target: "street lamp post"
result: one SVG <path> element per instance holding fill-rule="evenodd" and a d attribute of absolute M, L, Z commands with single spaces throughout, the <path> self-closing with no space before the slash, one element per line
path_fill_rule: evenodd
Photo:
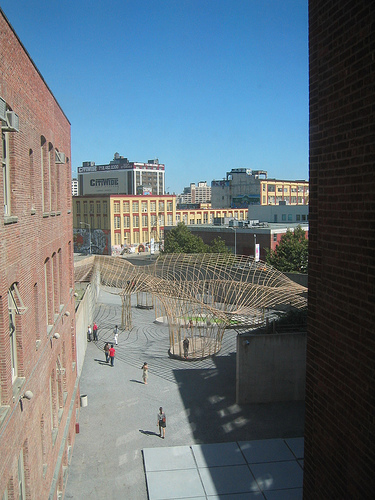
<path fill-rule="evenodd" d="M 237 252 L 236 235 L 236 228 L 231 226 L 227 226 L 230 227 L 228 228 L 234 231 L 234 254 L 236 257 Z"/>
<path fill-rule="evenodd" d="M 91 256 L 91 249 L 92 251 L 91 244 L 91 225 L 89 223 L 81 222 L 80 221 L 80 225 L 83 225 L 88 226 L 89 230 L 89 253 Z"/>

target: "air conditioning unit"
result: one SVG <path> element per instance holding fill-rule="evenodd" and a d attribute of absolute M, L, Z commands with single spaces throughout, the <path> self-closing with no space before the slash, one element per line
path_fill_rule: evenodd
<path fill-rule="evenodd" d="M 0 97 L 0 120 L 1 120 L 5 122 L 7 121 L 6 118 L 6 103 L 4 99 Z"/>
<path fill-rule="evenodd" d="M 65 154 L 62 152 L 58 152 L 60 151 L 55 150 L 55 163 L 58 164 L 65 164 Z"/>
<path fill-rule="evenodd" d="M 17 114 L 13 111 L 6 111 L 6 124 L 4 128 L 3 126 L 3 130 L 8 131 L 13 131 L 18 132 L 19 130 L 19 118 Z"/>

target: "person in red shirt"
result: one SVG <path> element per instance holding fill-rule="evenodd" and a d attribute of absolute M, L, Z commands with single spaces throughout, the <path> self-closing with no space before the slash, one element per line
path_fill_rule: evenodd
<path fill-rule="evenodd" d="M 111 346 L 109 350 L 110 362 L 112 367 L 114 366 L 115 350 L 114 346 L 112 343 Z"/>
<path fill-rule="evenodd" d="M 98 335 L 97 330 L 98 332 L 98 327 L 96 323 L 94 321 L 93 328 L 93 335 L 94 341 L 97 341 L 98 339 Z"/>

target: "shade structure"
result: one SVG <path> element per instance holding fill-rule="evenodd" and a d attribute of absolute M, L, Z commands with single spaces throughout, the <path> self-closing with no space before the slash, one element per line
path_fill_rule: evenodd
<path fill-rule="evenodd" d="M 226 329 L 230 328 L 240 333 L 261 326 L 281 313 L 294 309 L 306 308 L 307 302 L 307 289 L 291 280 L 285 275 L 266 263 L 247 256 L 238 256 L 223 254 L 168 254 L 159 256 L 157 260 L 145 266 L 136 266 L 121 257 L 98 256 L 78 262 L 75 268 L 75 281 L 94 281 L 107 291 L 122 297 L 122 315 L 124 328 L 131 328 L 131 294 L 137 294 L 137 306 L 151 308 L 155 301 L 157 314 L 168 324 L 171 355 L 183 358 L 183 339 L 189 338 L 189 359 L 198 359 L 215 354 L 220 350 L 222 339 Z"/>

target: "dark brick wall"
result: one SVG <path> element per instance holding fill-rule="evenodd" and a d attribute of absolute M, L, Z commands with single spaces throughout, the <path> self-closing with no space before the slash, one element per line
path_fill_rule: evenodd
<path fill-rule="evenodd" d="M 3 208 L 0 215 L 0 488 L 0 499 L 7 487 L 9 498 L 18 498 L 18 459 L 22 450 L 24 459 L 26 498 L 35 499 L 48 498 L 55 473 L 60 485 L 68 448 L 74 444 L 75 417 L 78 398 L 73 397 L 77 378 L 72 340 L 75 331 L 73 285 L 70 145 L 70 124 L 51 92 L 0 10 L 0 95 L 11 109 L 19 115 L 19 132 L 9 132 L 10 216 L 5 218 Z M 13 283 L 17 283 L 22 300 L 27 309 L 25 314 L 15 316 L 19 380 L 12 382 L 9 334 L 8 291 Z M 43 208 L 42 197 L 42 186 L 48 168 L 42 169 L 41 136 L 45 137 L 51 156 L 49 192 L 54 194 Z M 65 153 L 67 160 L 64 164 L 55 164 L 55 149 Z M 30 401 L 23 400 L 23 412 L 19 400 L 27 389 L 35 394 Z M 4 178 L 0 170 L 0 206 L 4 205 Z M 45 261 L 48 262 L 49 275 L 47 288 L 45 284 Z M 56 331 L 60 334 L 59 340 L 50 339 Z M 64 457 L 60 465 L 58 459 L 60 451 Z M 1 141 L 0 156 L 3 160 L 4 153 Z M 71 403 L 74 409 L 70 416 L 69 410 Z"/>
<path fill-rule="evenodd" d="M 375 324 L 375 293 L 374 282 L 375 260 L 375 136 L 374 129 L 375 101 L 374 97 L 375 53 L 375 1 L 309 0 L 310 109 L 309 316 L 307 355 L 304 492 L 304 499 L 356 499 L 372 498 L 375 490 L 374 432 Z"/>

